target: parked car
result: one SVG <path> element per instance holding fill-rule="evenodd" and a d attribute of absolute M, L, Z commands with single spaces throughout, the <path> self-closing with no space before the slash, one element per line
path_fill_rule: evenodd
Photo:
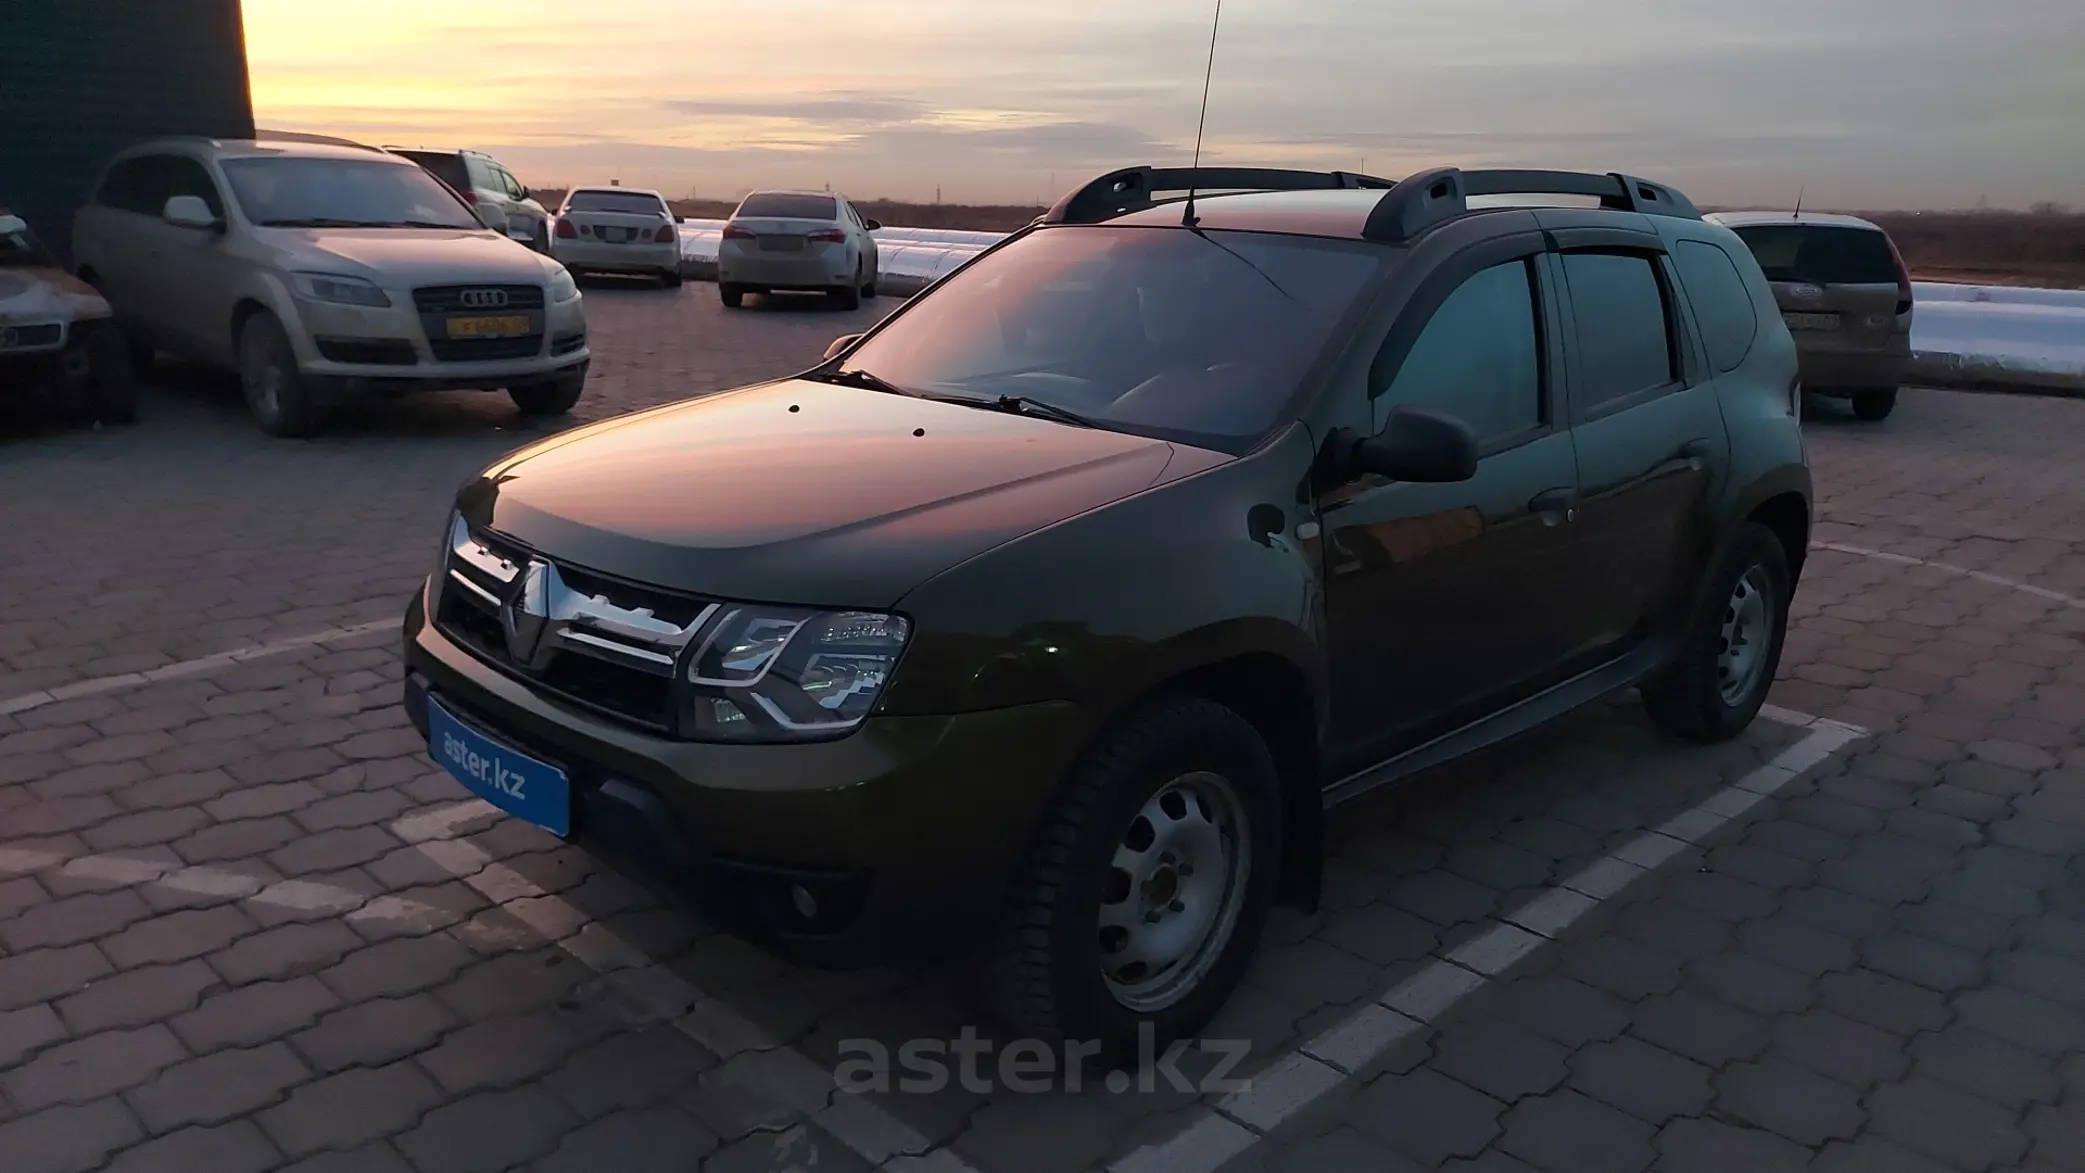
<path fill-rule="evenodd" d="M 583 300 L 564 266 L 487 229 L 451 190 L 408 161 L 375 149 L 313 142 L 165 138 L 131 148 L 114 157 L 76 220 L 74 242 L 81 277 L 107 296 L 144 363 L 158 350 L 238 371 L 248 405 L 264 430 L 282 436 L 306 435 L 321 425 L 327 407 L 350 399 L 436 389 L 505 389 L 524 414 L 564 413 L 579 399 L 590 363 Z"/>
<path fill-rule="evenodd" d="M 556 214 L 551 253 L 571 271 L 654 275 L 664 287 L 678 288 L 682 283 L 680 242 L 675 217 L 663 196 L 654 190 L 613 187 L 586 187 L 568 191 Z"/>
<path fill-rule="evenodd" d="M 857 309 L 862 299 L 877 296 L 878 251 L 871 233 L 882 226 L 876 220 L 864 218 L 844 196 L 821 192 L 761 191 L 749 194 L 728 219 L 719 242 L 717 280 L 722 302 L 727 308 L 739 308 L 746 293 L 767 294 L 778 291 L 814 291 L 827 293 L 842 309 Z"/>
<path fill-rule="evenodd" d="M 542 252 L 550 252 L 550 215 L 526 185 L 522 184 L 506 167 L 491 156 L 478 151 L 390 147 L 386 150 L 418 163 L 458 193 L 492 227 Z"/>
<path fill-rule="evenodd" d="M 0 406 L 29 405 L 97 423 L 127 423 L 136 417 L 136 389 L 129 357 L 108 303 L 94 290 L 58 267 L 23 219 L 0 206 Z"/>
<path fill-rule="evenodd" d="M 1795 338 L 1806 391 L 1850 400 L 1856 417 L 1877 422 L 1891 415 L 1909 359 L 1914 300 L 1910 274 L 1893 241 L 1881 227 L 1858 217 L 1822 213 L 1737 212 L 1712 214 L 1708 219 L 1731 229 L 1747 244 L 1772 284 L 1780 312 Z"/>
<path fill-rule="evenodd" d="M 1773 678 L 1812 517 L 1793 342 L 1746 247 L 1669 187 L 1634 178 L 1554 172 L 1426 171 L 1399 183 L 1336 173 L 1138 168 L 1100 177 L 801 374 L 563 434 L 506 456 L 460 490 L 437 566 L 406 612 L 404 705 L 439 763 L 488 801 L 648 875 L 672 877 L 722 924 L 800 960 L 836 965 L 950 951 L 992 957 L 998 1002 L 1020 1036 L 1079 1041 L 1120 1062 L 1147 1026 L 1161 1043 L 1205 1024 L 1243 976 L 1271 903 L 1316 901 L 1323 811 L 1633 687 L 1659 726 L 1698 742 L 1733 738 L 1755 718 Z M 1470 196 L 1596 195 L 1606 207 L 1471 207 Z"/>

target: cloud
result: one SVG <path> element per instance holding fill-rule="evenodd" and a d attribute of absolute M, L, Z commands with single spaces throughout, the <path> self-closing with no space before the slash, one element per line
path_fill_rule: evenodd
<path fill-rule="evenodd" d="M 781 119 L 845 126 L 910 122 L 925 117 L 930 111 L 925 104 L 915 99 L 872 94 L 838 94 L 824 97 L 794 98 L 762 98 L 728 97 L 670 99 L 658 103 L 662 110 L 685 116 L 717 116 L 741 118 Z"/>

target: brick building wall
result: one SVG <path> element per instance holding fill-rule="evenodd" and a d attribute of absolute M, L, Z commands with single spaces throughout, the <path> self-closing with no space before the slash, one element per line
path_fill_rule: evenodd
<path fill-rule="evenodd" d="M 71 216 L 86 197 L 101 167 L 114 152 L 143 138 L 176 133 L 248 138 L 254 131 L 239 0 L 0 0 L 0 205 L 13 207 L 60 256 L 69 259 Z"/>

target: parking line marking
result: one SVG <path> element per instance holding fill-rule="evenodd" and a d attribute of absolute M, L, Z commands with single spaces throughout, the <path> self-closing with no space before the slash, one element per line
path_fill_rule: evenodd
<path fill-rule="evenodd" d="M 28 711 L 60 701 L 138 687 L 169 680 L 204 675 L 246 662 L 320 644 L 401 628 L 402 620 L 390 619 L 350 626 L 333 628 L 258 645 L 250 645 L 142 671 L 90 678 L 0 700 L 0 716 Z"/>
<path fill-rule="evenodd" d="M 1810 548 L 1882 560 L 1904 565 L 1923 566 L 1943 572 L 2017 590 L 2076 609 L 2085 610 L 2085 600 L 2050 589 L 1992 573 L 1875 549 L 1831 542 L 1813 542 Z"/>
<path fill-rule="evenodd" d="M 1772 707 L 1761 714 L 1809 732 L 1739 780 L 1501 917 L 1489 929 L 1387 990 L 1296 1050 L 1320 1062 L 1296 1063 L 1294 1053 L 1277 1058 L 1246 1090 L 1226 1095 L 1174 1136 L 1139 1148 L 1108 1165 L 1109 1173 L 1216 1173 L 1233 1167 L 1258 1143 L 1349 1084 L 1399 1044 L 1428 1029 L 1466 999 L 1640 877 L 1718 829 L 1868 733 L 1854 726 Z"/>

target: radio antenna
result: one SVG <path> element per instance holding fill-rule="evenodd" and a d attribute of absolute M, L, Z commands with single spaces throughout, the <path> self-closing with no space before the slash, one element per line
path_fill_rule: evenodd
<path fill-rule="evenodd" d="M 1791 219 L 1799 219 L 1804 196 L 1806 189 L 1806 184 L 1799 187 L 1799 193 Z"/>
<path fill-rule="evenodd" d="M 1199 223 L 1195 211 L 1195 204 L 1199 158 L 1202 146 L 1211 81 L 1213 74 L 1213 61 L 1220 22 L 1222 0 L 1216 0 L 1207 63 L 1205 67 L 1205 83 L 1202 97 L 1190 179 L 1190 185 L 1183 213 L 1183 226 L 1193 228 Z"/>

